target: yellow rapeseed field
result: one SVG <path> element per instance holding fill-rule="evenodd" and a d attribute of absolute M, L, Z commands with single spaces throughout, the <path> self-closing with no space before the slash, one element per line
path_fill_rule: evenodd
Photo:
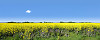
<path fill-rule="evenodd" d="M 51 29 L 57 28 L 61 29 L 74 30 L 72 29 L 81 30 L 83 28 L 88 28 L 88 31 L 93 31 L 93 28 L 100 28 L 100 23 L 0 23 L 0 32 L 4 34 L 7 33 L 12 33 L 12 34 L 17 32 L 26 31 L 28 32 L 40 29 L 42 30 L 42 32 L 46 31 L 44 32 L 48 32 L 48 28 L 53 28 Z"/>

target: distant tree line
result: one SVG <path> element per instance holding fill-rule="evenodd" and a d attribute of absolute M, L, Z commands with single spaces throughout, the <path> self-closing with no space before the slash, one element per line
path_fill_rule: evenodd
<path fill-rule="evenodd" d="M 71 22 L 73 21 L 68 22 L 64 22 L 60 21 L 60 23 L 77 23 L 75 22 Z"/>
<path fill-rule="evenodd" d="M 43 22 L 46 23 L 54 23 L 52 22 Z"/>
<path fill-rule="evenodd" d="M 10 21 L 12 22 L 6 22 L 9 23 L 55 23 L 53 22 L 44 22 L 46 21 L 42 22 L 27 22 L 29 21 L 25 22 L 14 22 Z M 75 22 L 69 21 L 71 22 L 65 22 L 61 21 L 56 23 L 93 23 L 91 22 Z"/>
<path fill-rule="evenodd" d="M 35 22 L 30 22 L 26 21 L 28 22 L 6 22 L 9 23 L 33 23 Z"/>
<path fill-rule="evenodd" d="M 93 23 L 91 22 L 79 22 L 82 23 Z"/>
<path fill-rule="evenodd" d="M 64 22 L 60 21 L 60 23 L 93 23 L 91 22 L 71 22 L 73 21 L 68 22 Z"/>

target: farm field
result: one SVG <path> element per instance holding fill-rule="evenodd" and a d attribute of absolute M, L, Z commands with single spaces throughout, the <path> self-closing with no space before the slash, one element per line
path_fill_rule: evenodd
<path fill-rule="evenodd" d="M 0 23 L 0 39 L 3 40 L 100 40 L 100 23 Z"/>

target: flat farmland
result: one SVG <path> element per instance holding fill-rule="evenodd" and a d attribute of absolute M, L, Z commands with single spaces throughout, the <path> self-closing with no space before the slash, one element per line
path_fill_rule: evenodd
<path fill-rule="evenodd" d="M 100 38 L 100 23 L 0 23 L 0 39 L 5 40 L 99 40 Z"/>

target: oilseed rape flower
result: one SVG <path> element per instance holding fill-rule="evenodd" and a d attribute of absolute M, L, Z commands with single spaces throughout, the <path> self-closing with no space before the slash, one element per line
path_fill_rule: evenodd
<path fill-rule="evenodd" d="M 78 32 L 79 31 L 85 30 L 86 31 L 87 30 L 87 31 L 91 31 L 91 32 L 94 31 L 94 29 L 100 29 L 100 23 L 0 23 L 0 35 L 3 35 L 3 34 L 15 34 L 15 33 L 20 33 L 20 32 L 23 32 L 24 35 L 28 35 L 27 33 L 29 33 L 29 37 L 31 34 L 35 34 L 35 32 L 39 31 L 39 33 L 36 33 L 36 34 L 39 34 L 45 32 L 45 33 L 51 33 L 49 32 L 49 29 L 50 31 L 55 32 L 55 31 L 58 31 L 61 32 L 62 29 L 64 33 L 64 30 L 67 30 L 67 31 L 74 31 L 74 30 Z M 56 29 L 59 29 L 59 30 L 56 30 Z M 25 38 L 25 36 L 22 37 Z M 40 31 L 39 30 L 40 30 Z M 22 35 L 21 36 L 22 36 Z"/>

